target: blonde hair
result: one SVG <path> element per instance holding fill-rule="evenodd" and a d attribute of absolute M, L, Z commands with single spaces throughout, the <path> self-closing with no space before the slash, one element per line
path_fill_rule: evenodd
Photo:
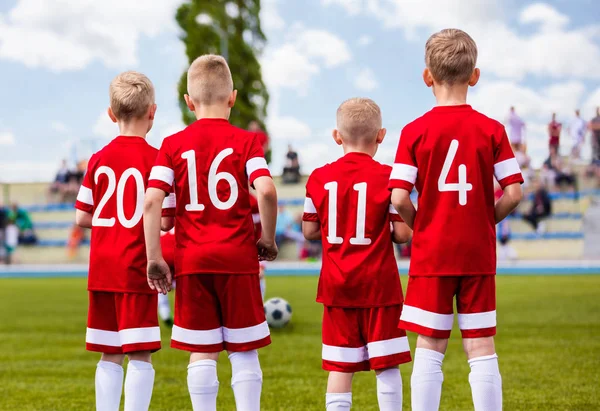
<path fill-rule="evenodd" d="M 382 127 L 382 117 L 380 108 L 373 100 L 366 98 L 352 98 L 343 102 L 338 108 L 336 117 L 337 127 L 342 137 L 355 143 L 362 142 L 359 140 L 369 140 L 374 139 L 379 131 Z"/>
<path fill-rule="evenodd" d="M 458 83 L 464 84 L 468 82 L 476 66 L 478 52 L 476 44 L 472 38 L 464 31 L 457 29 L 445 29 L 434 34 L 428 39 L 425 49 L 425 62 L 433 77 L 439 83 L 451 85 Z"/>
<path fill-rule="evenodd" d="M 188 94 L 194 103 L 208 105 L 226 102 L 233 91 L 233 82 L 231 73 L 227 62 L 222 56 L 214 55 L 203 55 L 194 60 L 188 69 L 187 80 L 187 84 Z"/>
<path fill-rule="evenodd" d="M 109 88 L 110 102 L 110 106 L 115 116 L 120 120 L 125 121 L 145 116 L 150 106 L 154 104 L 155 100 L 155 95 L 154 86 L 147 76 L 141 73 L 134 71 L 126 71 L 116 76 L 112 81 Z"/>

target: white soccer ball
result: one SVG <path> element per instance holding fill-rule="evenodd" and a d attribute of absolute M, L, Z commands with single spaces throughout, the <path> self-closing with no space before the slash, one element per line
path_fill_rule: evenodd
<path fill-rule="evenodd" d="M 265 302 L 264 307 L 267 322 L 270 327 L 277 328 L 281 328 L 287 325 L 291 319 L 292 315 L 292 309 L 289 303 L 285 300 L 281 298 L 275 297 L 277 298 L 272 298 Z"/>

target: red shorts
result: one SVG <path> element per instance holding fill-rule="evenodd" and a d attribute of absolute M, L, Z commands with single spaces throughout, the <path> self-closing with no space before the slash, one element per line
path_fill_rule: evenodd
<path fill-rule="evenodd" d="M 86 350 L 111 354 L 121 354 L 139 351 L 158 351 L 161 347 L 160 330 L 157 315 L 157 294 L 127 293 L 104 292 L 98 291 L 89 291 L 89 306 L 86 339 Z"/>
<path fill-rule="evenodd" d="M 453 306 L 453 299 L 456 294 L 458 317 L 458 322 L 463 338 L 476 338 L 492 336 L 496 334 L 496 306 L 495 275 L 483 275 L 479 276 L 439 276 L 435 277 L 413 276 L 409 278 L 404 306 L 398 327 L 426 336 L 437 338 L 449 338 L 454 321 Z"/>
<path fill-rule="evenodd" d="M 258 274 L 243 275 L 202 274 L 200 275 L 185 275 L 177 278 L 174 322 L 171 347 L 192 352 L 249 351 L 269 345 L 271 341 L 269 329 L 265 317 Z"/>
<path fill-rule="evenodd" d="M 322 365 L 324 370 L 350 373 L 389 368 L 411 361 L 409 346 L 405 331 L 397 328 L 397 322 L 402 310 L 402 304 L 384 307 L 368 308 L 350 308 L 324 307 L 322 335 Z"/>

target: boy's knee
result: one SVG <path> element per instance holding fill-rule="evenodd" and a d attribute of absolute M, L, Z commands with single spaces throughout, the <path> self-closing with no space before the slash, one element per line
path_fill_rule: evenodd
<path fill-rule="evenodd" d="M 151 351 L 138 351 L 136 352 L 132 352 L 127 354 L 128 357 L 130 361 L 138 361 L 151 363 Z"/>
<path fill-rule="evenodd" d="M 193 394 L 212 394 L 218 392 L 219 385 L 216 368 L 217 364 L 215 360 L 201 360 L 188 364 L 188 376 L 187 378 L 189 391 Z"/>
<path fill-rule="evenodd" d="M 122 365 L 124 361 L 124 355 L 122 354 L 112 354 L 102 353 L 101 360 L 102 361 L 108 362 L 120 365 Z"/>
<path fill-rule="evenodd" d="M 232 386 L 239 382 L 250 381 L 262 381 L 263 376 L 258 357 L 258 353 L 255 349 L 251 351 L 243 352 L 234 352 L 229 354 L 229 358 L 232 366 L 232 378 L 231 382 Z"/>
<path fill-rule="evenodd" d="M 377 387 L 378 392 L 383 393 L 396 393 L 400 386 L 400 390 L 402 386 L 402 381 L 400 371 L 398 367 L 394 367 L 376 371 Z"/>
<path fill-rule="evenodd" d="M 417 348 L 421 348 L 438 352 L 438 353 L 445 354 L 446 349 L 448 344 L 448 339 L 442 338 L 436 338 L 420 335 L 419 334 L 417 341 L 417 345 L 416 343 Z"/>
<path fill-rule="evenodd" d="M 485 337 L 481 338 L 463 338 L 463 347 L 468 359 L 491 355 L 495 354 L 494 337 Z"/>

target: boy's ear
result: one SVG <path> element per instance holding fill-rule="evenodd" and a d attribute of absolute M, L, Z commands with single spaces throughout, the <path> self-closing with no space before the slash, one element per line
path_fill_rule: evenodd
<path fill-rule="evenodd" d="M 154 120 L 157 108 L 157 106 L 158 105 L 154 104 L 150 107 L 149 112 L 149 120 Z"/>
<path fill-rule="evenodd" d="M 118 120 L 117 119 L 113 112 L 111 107 L 109 107 L 107 111 L 109 117 L 113 123 L 117 123 Z"/>
<path fill-rule="evenodd" d="M 423 80 L 427 87 L 432 87 L 434 83 L 433 77 L 431 74 L 430 70 L 427 68 L 425 68 L 423 72 Z"/>
<path fill-rule="evenodd" d="M 381 144 L 383 141 L 386 135 L 387 131 L 385 128 L 383 128 L 379 130 L 377 134 L 377 138 L 376 140 L 377 144 Z"/>
<path fill-rule="evenodd" d="M 480 70 L 479 68 L 475 68 L 469 80 L 469 86 L 473 87 L 474 86 L 478 83 L 480 76 Z"/>
<path fill-rule="evenodd" d="M 228 103 L 228 107 L 231 108 L 234 106 L 237 96 L 237 90 L 233 90 L 229 98 Z"/>
<path fill-rule="evenodd" d="M 195 106 L 192 100 L 188 94 L 185 94 L 184 97 L 186 104 L 190 111 L 195 112 Z"/>
<path fill-rule="evenodd" d="M 337 129 L 334 129 L 332 132 L 332 136 L 337 145 L 342 145 L 343 143 L 341 136 L 341 135 Z"/>

